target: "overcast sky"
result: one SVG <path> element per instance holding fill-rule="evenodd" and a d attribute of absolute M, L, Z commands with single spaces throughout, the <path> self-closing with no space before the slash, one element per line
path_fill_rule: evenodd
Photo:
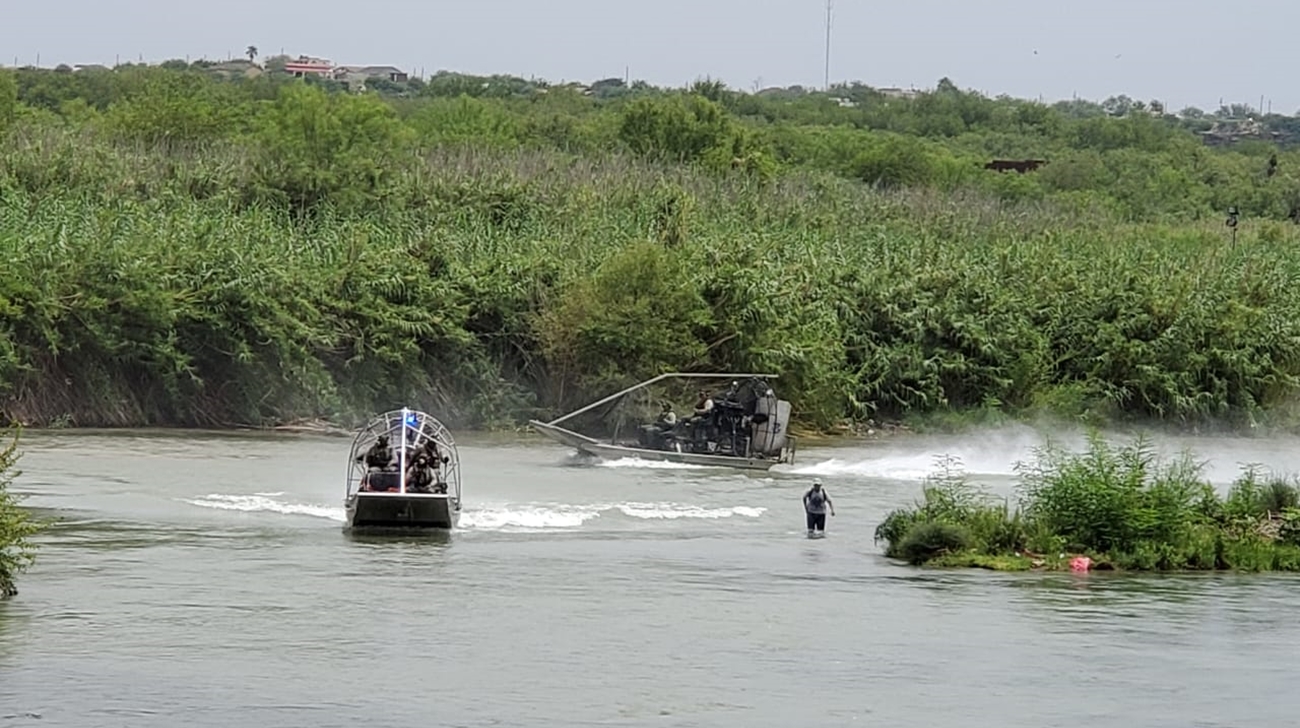
<path fill-rule="evenodd" d="M 341 64 L 390 64 L 429 74 L 439 69 L 587 81 L 625 74 L 657 84 L 682 85 L 707 74 L 734 87 L 823 84 L 826 0 L 314 0 L 305 3 L 258 0 L 65 0 L 41 2 L 0 1 L 0 63 L 53 65 L 137 60 L 239 56 L 250 43 L 263 54 L 320 55 Z M 1288 113 L 1300 111 L 1300 86 L 1291 75 L 1300 60 L 1300 46 L 1294 41 L 1300 3 L 1295 0 L 930 0 L 836 0 L 834 9 L 831 80 L 860 80 L 874 86 L 929 87 L 946 75 L 961 87 L 1050 101 L 1075 95 L 1096 100 L 1122 93 L 1145 100 L 1160 98 L 1172 109 L 1240 102 Z"/>

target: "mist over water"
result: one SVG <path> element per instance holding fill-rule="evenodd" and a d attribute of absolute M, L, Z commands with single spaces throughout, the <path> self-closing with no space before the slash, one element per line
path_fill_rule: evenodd
<path fill-rule="evenodd" d="M 940 456 L 955 456 L 972 478 L 1010 494 L 1017 461 L 1029 461 L 1046 434 L 1065 446 L 1082 447 L 1084 432 L 1007 427 L 962 435 L 919 435 L 800 449 L 798 462 L 762 473 L 637 461 L 588 460 L 537 438 L 459 437 L 466 505 L 460 528 L 443 538 L 361 538 L 342 532 L 346 438 L 158 432 L 26 432 L 17 493 L 62 523 L 42 537 L 41 558 L 14 601 L 0 604 L 0 726 L 88 726 L 619 725 L 728 726 L 972 725 L 972 715 L 1000 726 L 1289 726 L 1292 710 L 1279 698 L 1300 675 L 1290 654 L 1300 635 L 1293 596 L 1300 580 L 1288 575 L 1073 575 L 919 571 L 883 559 L 871 533 L 887 511 L 913 501 Z M 1152 434 L 1152 447 L 1170 456 L 1186 448 L 1206 464 L 1206 476 L 1224 489 L 1248 462 L 1279 472 L 1300 472 L 1300 449 L 1288 438 L 1186 438 Z M 825 540 L 804 539 L 800 497 L 815 476 L 823 479 L 837 506 Z M 420 686 L 395 698 L 391 687 L 405 678 Z"/>

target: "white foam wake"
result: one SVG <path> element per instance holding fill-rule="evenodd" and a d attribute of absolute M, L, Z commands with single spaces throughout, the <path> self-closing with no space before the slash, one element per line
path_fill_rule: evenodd
<path fill-rule="evenodd" d="M 537 531 L 562 531 L 576 529 L 596 518 L 616 514 L 635 519 L 650 520 L 758 518 L 768 509 L 761 507 L 741 506 L 712 508 L 671 502 L 657 503 L 628 502 L 581 505 L 536 503 L 492 505 L 466 508 L 459 521 L 460 528 L 478 530 L 530 532 Z M 249 495 L 225 494 L 209 494 L 197 499 L 186 499 L 187 503 L 200 507 L 241 512 L 264 512 L 321 518 L 342 522 L 346 520 L 344 508 L 288 502 L 276 499 L 283 493 L 261 493 Z"/>
<path fill-rule="evenodd" d="M 856 460 L 832 459 L 793 468 L 788 472 L 801 475 L 832 476 L 849 476 L 881 478 L 910 481 L 920 481 L 941 471 L 940 457 L 934 453 L 922 453 L 913 455 L 890 455 L 872 459 Z M 965 457 L 957 455 L 954 464 L 958 471 L 971 475 L 1000 476 L 1010 477 L 1016 474 L 1014 460 L 998 460 L 988 457 L 976 457 L 973 463 Z"/>
<path fill-rule="evenodd" d="M 935 462 L 932 455 L 918 455 L 916 456 L 892 456 L 878 459 L 858 461 L 844 460 L 834 458 L 821 462 L 793 468 L 788 472 L 793 474 L 827 476 L 847 475 L 852 476 L 886 478 L 902 480 L 922 480 L 935 471 Z"/>
<path fill-rule="evenodd" d="M 247 495 L 210 494 L 197 499 L 189 499 L 184 502 L 200 507 L 247 512 L 271 512 L 289 515 L 301 515 L 328 519 L 342 522 L 346 520 L 344 508 L 284 502 L 275 498 L 284 494 L 278 492 Z"/>
<path fill-rule="evenodd" d="M 742 506 L 715 508 L 709 508 L 673 503 L 656 504 L 652 503 L 627 503 L 614 506 L 617 510 L 630 517 L 645 519 L 675 519 L 684 518 L 713 519 L 728 518 L 735 516 L 755 518 L 760 517 L 767 508 Z"/>
<path fill-rule="evenodd" d="M 574 530 L 594 519 L 617 512 L 627 517 L 646 520 L 719 519 L 735 517 L 758 518 L 765 512 L 766 508 L 743 506 L 710 508 L 676 503 L 651 503 L 630 502 L 615 504 L 597 504 L 583 505 L 549 504 L 507 505 L 468 509 L 461 515 L 460 526 L 467 529 L 511 531 L 537 531 Z"/>
<path fill-rule="evenodd" d="M 643 459 L 632 456 L 615 460 L 601 460 L 597 463 L 599 467 L 616 468 L 636 468 L 673 470 L 682 469 L 705 469 L 709 467 L 703 465 Z"/>

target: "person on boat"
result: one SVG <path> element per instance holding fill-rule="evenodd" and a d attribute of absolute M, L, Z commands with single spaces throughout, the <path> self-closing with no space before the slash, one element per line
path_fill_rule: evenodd
<path fill-rule="evenodd" d="M 705 417 L 711 414 L 714 408 L 714 403 L 712 399 L 705 390 L 699 390 L 698 397 L 694 411 L 696 417 L 699 418 Z"/>
<path fill-rule="evenodd" d="M 427 455 L 419 454 L 408 468 L 406 475 L 406 487 L 409 492 L 430 493 L 435 479 L 432 470 L 431 464 Z"/>
<path fill-rule="evenodd" d="M 434 479 L 433 492 L 446 494 L 447 490 L 447 485 L 444 479 L 442 466 L 449 462 L 449 456 L 441 452 L 437 442 L 431 436 L 422 447 L 421 452 L 428 460 Z"/>
<path fill-rule="evenodd" d="M 831 515 L 835 514 L 832 502 L 827 492 L 823 489 L 821 479 L 814 479 L 811 489 L 804 494 L 803 501 L 805 507 L 807 531 L 810 535 L 815 532 L 824 532 L 826 515 L 828 507 Z"/>
<path fill-rule="evenodd" d="M 699 390 L 692 415 L 683 421 L 683 425 L 688 428 L 687 438 L 693 451 L 698 452 L 709 452 L 713 451 L 712 440 L 712 432 L 714 428 L 715 403 L 706 390 Z"/>
<path fill-rule="evenodd" d="M 379 435 L 375 443 L 361 456 L 356 459 L 359 461 L 364 461 L 369 468 L 380 470 L 387 468 L 390 464 L 392 459 L 392 452 L 389 446 L 389 439 L 387 435 Z"/>
<path fill-rule="evenodd" d="M 639 429 L 639 441 L 642 447 L 653 449 L 668 449 L 672 439 L 671 434 L 678 424 L 678 419 L 669 402 L 664 401 L 659 415 L 654 423 L 641 425 Z"/>
<path fill-rule="evenodd" d="M 442 454 L 435 439 L 429 438 L 416 452 L 416 458 L 422 455 L 427 457 L 429 463 L 435 466 L 439 463 L 448 463 L 449 457 Z"/>
<path fill-rule="evenodd" d="M 667 431 L 671 430 L 676 426 L 678 421 L 675 413 L 670 402 L 664 401 L 662 405 L 661 413 L 657 419 L 656 424 L 661 431 Z"/>

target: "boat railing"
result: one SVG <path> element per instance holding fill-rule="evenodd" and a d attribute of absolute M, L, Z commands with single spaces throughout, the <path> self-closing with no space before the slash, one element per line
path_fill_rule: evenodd
<path fill-rule="evenodd" d="M 459 456 L 452 434 L 441 422 L 424 412 L 403 408 L 373 418 L 354 438 L 349 457 L 349 472 L 347 482 L 347 497 L 357 493 L 374 474 L 397 475 L 397 494 L 408 494 L 407 485 L 408 453 L 420 450 L 430 441 L 435 443 L 440 454 L 446 458 L 446 462 L 431 463 L 436 483 L 447 487 L 446 492 L 458 506 L 462 499 Z M 381 435 L 389 437 L 389 447 L 397 449 L 397 471 L 371 471 L 369 464 L 364 462 L 364 455 Z"/>
<path fill-rule="evenodd" d="M 589 404 L 579 409 L 545 423 L 551 426 L 556 426 L 560 423 L 656 383 L 669 379 L 686 378 L 719 379 L 775 379 L 779 376 L 774 374 L 734 373 L 688 372 L 672 372 L 660 375 L 632 386 Z"/>

